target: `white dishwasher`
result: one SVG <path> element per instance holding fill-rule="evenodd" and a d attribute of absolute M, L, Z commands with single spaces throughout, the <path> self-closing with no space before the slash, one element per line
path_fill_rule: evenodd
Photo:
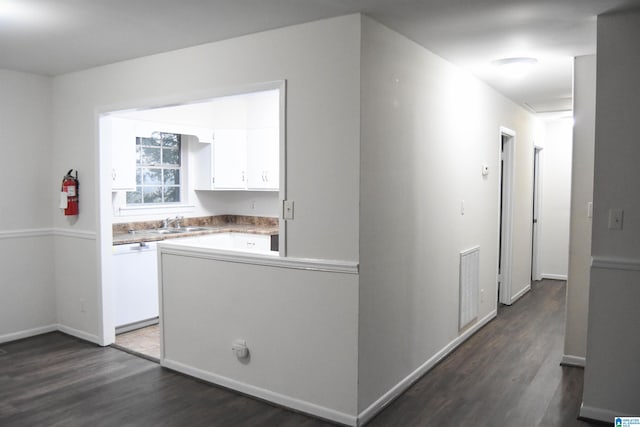
<path fill-rule="evenodd" d="M 129 329 L 134 329 L 138 326 L 155 323 L 159 315 L 157 256 L 157 247 L 155 242 L 127 244 L 113 246 L 113 255 L 112 272 L 115 308 L 115 325 L 119 332 L 123 332 Z"/>

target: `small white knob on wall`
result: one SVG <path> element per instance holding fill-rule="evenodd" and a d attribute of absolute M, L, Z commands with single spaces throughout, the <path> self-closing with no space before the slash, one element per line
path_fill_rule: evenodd
<path fill-rule="evenodd" d="M 482 166 L 482 174 L 483 176 L 487 176 L 489 173 L 489 166 L 485 164 L 485 165 Z"/>
<path fill-rule="evenodd" d="M 244 359 L 248 357 L 249 355 L 249 350 L 247 346 L 246 341 L 241 339 L 237 339 L 239 340 L 234 341 L 232 345 L 232 350 L 237 358 L 240 359 Z"/>

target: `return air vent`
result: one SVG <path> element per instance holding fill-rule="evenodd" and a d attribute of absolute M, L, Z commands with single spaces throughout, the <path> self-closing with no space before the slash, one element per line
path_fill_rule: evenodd
<path fill-rule="evenodd" d="M 459 293 L 459 330 L 463 329 L 472 322 L 477 319 L 478 313 L 479 275 L 480 247 L 479 246 L 460 252 Z"/>

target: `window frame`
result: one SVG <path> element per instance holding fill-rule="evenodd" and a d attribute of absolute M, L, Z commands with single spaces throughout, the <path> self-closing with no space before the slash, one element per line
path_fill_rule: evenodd
<path fill-rule="evenodd" d="M 160 187 L 164 200 L 164 193 L 166 188 L 175 187 L 179 188 L 180 200 L 176 202 L 166 202 L 163 200 L 160 202 L 144 202 L 144 191 L 141 192 L 141 202 L 131 203 L 127 200 L 128 194 L 132 192 L 127 191 L 125 197 L 125 205 L 122 209 L 128 210 L 149 209 L 186 207 L 188 202 L 188 152 L 187 148 L 188 140 L 185 136 L 179 133 L 173 132 L 157 131 L 161 134 L 168 134 L 177 135 L 180 149 L 180 166 L 175 166 L 168 164 L 162 163 L 162 155 L 163 147 L 161 142 L 157 147 L 160 149 L 160 163 L 141 164 L 139 161 L 141 154 L 136 154 L 136 163 L 135 167 L 136 179 L 136 191 L 139 188 L 151 187 L 147 185 L 138 184 L 138 174 L 143 173 L 144 169 L 159 169 L 162 171 L 161 176 L 161 181 L 157 187 Z M 164 169 L 179 169 L 179 185 L 166 185 L 164 181 Z M 136 136 L 136 147 L 154 147 L 142 144 L 142 140 L 138 145 L 138 140 L 153 138 L 155 131 L 149 136 Z"/>

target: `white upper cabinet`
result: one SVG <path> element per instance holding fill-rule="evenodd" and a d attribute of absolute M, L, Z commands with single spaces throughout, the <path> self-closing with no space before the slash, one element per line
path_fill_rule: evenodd
<path fill-rule="evenodd" d="M 124 190 L 135 191 L 136 187 L 136 148 L 135 121 L 128 120 L 114 117 L 102 117 L 100 120 L 100 137 L 102 141 L 107 141 L 111 144 L 112 160 L 112 168 L 111 172 L 112 186 L 112 191 Z"/>
<path fill-rule="evenodd" d="M 267 190 L 279 190 L 279 133 L 277 128 L 265 128 L 263 129 L 249 129 L 247 135 L 247 159 L 248 181 L 247 185 L 248 189 Z"/>
<path fill-rule="evenodd" d="M 213 176 L 212 183 L 214 189 L 247 189 L 247 131 L 243 129 L 231 129 L 229 130 L 216 130 L 214 135 L 213 150 Z"/>
<path fill-rule="evenodd" d="M 236 125 L 243 123 L 242 127 L 215 129 L 212 144 L 200 144 L 192 150 L 195 157 L 195 190 L 244 190 L 279 191 L 280 160 L 280 90 L 265 91 L 229 97 L 225 100 L 229 106 L 228 111 L 233 111 L 236 116 L 242 116 L 233 121 Z"/>

